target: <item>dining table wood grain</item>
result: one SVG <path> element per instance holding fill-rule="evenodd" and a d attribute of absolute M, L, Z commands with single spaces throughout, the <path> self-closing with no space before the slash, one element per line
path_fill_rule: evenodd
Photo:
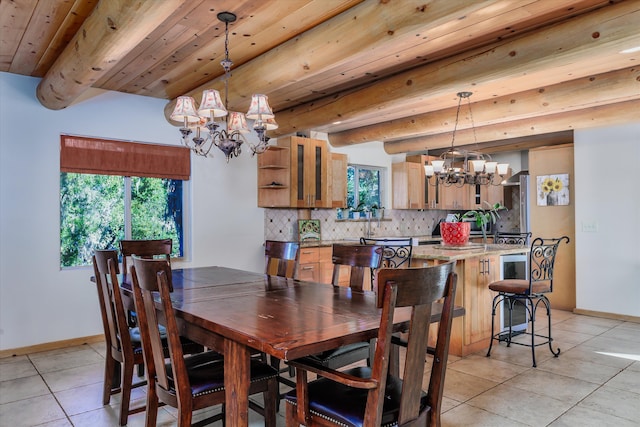
<path fill-rule="evenodd" d="M 285 361 L 333 349 L 346 344 L 369 340 L 376 337 L 381 311 L 376 305 L 376 294 L 370 291 L 356 292 L 347 287 L 337 287 L 327 284 L 289 279 L 225 267 L 205 267 L 174 269 L 172 273 L 173 292 L 171 296 L 181 334 L 201 344 L 224 354 L 225 362 L 226 425 L 244 427 L 248 425 L 249 358 L 257 350 Z M 129 308 L 133 309 L 130 275 L 121 275 L 121 286 Z M 394 324 L 399 331 L 410 320 L 410 310 L 397 309 L 394 318 Z M 441 309 L 435 304 L 431 322 L 439 321 Z M 456 307 L 455 316 L 464 314 L 463 307 Z"/>

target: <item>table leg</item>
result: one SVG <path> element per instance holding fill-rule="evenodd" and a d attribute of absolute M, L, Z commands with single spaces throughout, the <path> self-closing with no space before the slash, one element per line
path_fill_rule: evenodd
<path fill-rule="evenodd" d="M 250 351 L 246 346 L 229 339 L 224 339 L 224 361 L 225 365 L 224 376 L 225 387 L 226 421 L 226 426 L 243 427 L 248 427 L 248 404 L 250 376 Z"/>

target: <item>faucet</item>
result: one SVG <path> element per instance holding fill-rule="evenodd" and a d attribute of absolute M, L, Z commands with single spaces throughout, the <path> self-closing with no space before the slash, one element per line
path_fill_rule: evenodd
<path fill-rule="evenodd" d="M 367 238 L 371 238 L 374 234 L 372 231 L 371 226 L 371 212 L 367 212 L 367 225 L 366 236 Z"/>

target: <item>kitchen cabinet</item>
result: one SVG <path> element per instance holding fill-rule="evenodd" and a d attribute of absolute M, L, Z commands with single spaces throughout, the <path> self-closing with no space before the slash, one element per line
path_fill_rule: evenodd
<path fill-rule="evenodd" d="M 298 279 L 301 280 L 312 281 L 324 283 L 331 283 L 333 267 L 332 260 L 332 248 L 330 245 L 325 247 L 304 247 L 300 249 L 298 273 Z"/>
<path fill-rule="evenodd" d="M 439 195 L 439 205 L 440 209 L 453 210 L 467 210 L 470 208 L 469 203 L 469 196 L 470 186 L 466 184 L 461 186 L 452 185 L 450 186 L 439 185 L 438 191 Z"/>
<path fill-rule="evenodd" d="M 463 338 L 463 348 L 469 349 L 476 348 L 484 348 L 487 342 L 486 338 L 491 336 L 491 313 L 494 294 L 488 287 L 491 282 L 499 280 L 499 264 L 500 260 L 498 255 L 484 255 L 464 260 L 463 270 L 464 290 L 462 304 L 467 312 L 464 317 Z"/>
<path fill-rule="evenodd" d="M 259 155 L 257 164 L 258 169 L 257 178 L 258 191 L 257 195 L 259 207 L 288 207 L 290 203 L 290 154 L 289 149 L 285 147 L 272 145 L 263 153 Z"/>
<path fill-rule="evenodd" d="M 468 209 L 486 209 L 487 205 L 484 203 L 485 201 L 492 205 L 496 203 L 505 204 L 504 189 L 506 188 L 502 185 L 478 185 L 474 186 L 469 186 L 469 205 Z M 494 177 L 494 182 L 499 182 L 510 177 L 512 172 L 509 168 L 509 173 L 502 178 L 498 177 Z"/>
<path fill-rule="evenodd" d="M 329 153 L 326 141 L 302 137 L 293 136 L 279 139 L 277 145 L 289 148 L 290 158 L 290 207 L 309 208 L 331 208 L 330 186 L 328 182 L 328 172 L 330 161 Z"/>
<path fill-rule="evenodd" d="M 421 164 L 412 162 L 392 163 L 392 209 L 424 209 L 425 205 L 424 196 L 424 169 Z"/>
<path fill-rule="evenodd" d="M 427 179 L 427 178 L 424 172 L 424 165 L 428 165 L 432 161 L 439 158 L 435 156 L 421 155 L 410 155 L 405 157 L 407 162 L 420 164 L 423 170 L 421 172 L 423 184 L 423 193 L 424 209 L 440 209 L 440 194 L 442 186 L 437 184 L 435 178 Z"/>
<path fill-rule="evenodd" d="M 331 207 L 336 208 L 347 208 L 347 175 L 348 159 L 346 154 L 336 153 L 331 153 L 331 160 L 330 177 L 329 181 L 331 188 Z"/>

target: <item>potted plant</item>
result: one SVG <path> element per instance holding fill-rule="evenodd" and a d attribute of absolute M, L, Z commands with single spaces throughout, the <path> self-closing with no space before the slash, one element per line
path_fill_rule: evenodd
<path fill-rule="evenodd" d="M 453 222 L 444 222 L 440 224 L 442 238 L 444 243 L 450 245 L 462 245 L 468 243 L 470 232 L 470 222 L 464 221 L 466 219 L 472 219 L 482 231 L 483 237 L 485 244 L 487 239 L 486 232 L 487 224 L 491 221 L 494 225 L 499 217 L 498 211 L 506 209 L 500 202 L 492 205 L 484 201 L 488 208 L 484 209 L 471 210 L 460 214 L 455 214 Z"/>

